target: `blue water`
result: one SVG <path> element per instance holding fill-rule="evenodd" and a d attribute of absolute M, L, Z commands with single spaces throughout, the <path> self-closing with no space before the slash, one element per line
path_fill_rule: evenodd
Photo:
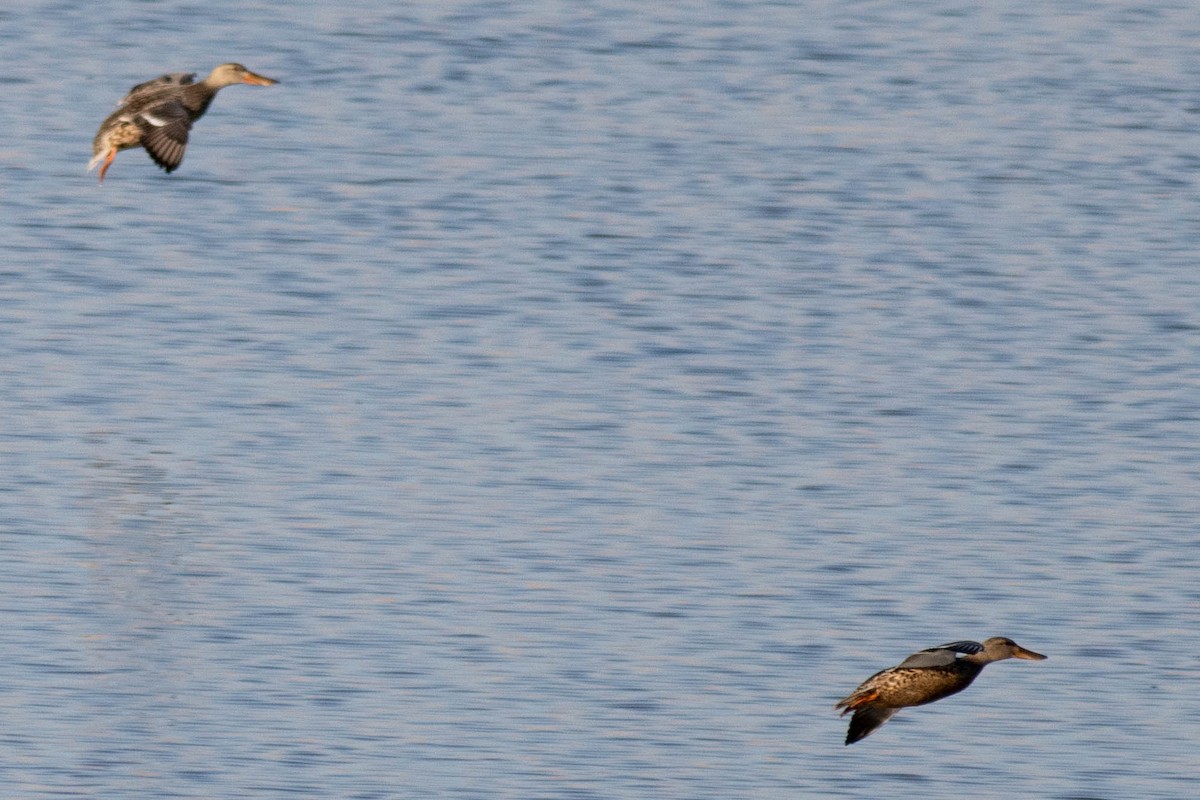
<path fill-rule="evenodd" d="M 1183 798 L 1195 793 L 1200 635 L 1200 273 L 1198 269 L 1200 22 L 1191 6 L 1066 1 L 1001 13 L 949 2 L 753 3 L 347 2 L 328 7 L 215 0 L 207 3 L 10 3 L 0 14 L 0 360 L 0 581 L 2 600 L 0 794 L 7 797 L 679 799 L 881 797 Z M 95 128 L 129 86 L 166 71 L 204 71 L 232 59 L 282 83 L 225 89 L 194 130 L 183 167 L 167 177 L 140 150 L 120 153 L 102 188 L 85 169 Z M 866 677 L 923 646 L 1007 634 L 1050 660 L 993 664 L 967 693 L 900 716 L 850 749 L 832 704 Z"/>

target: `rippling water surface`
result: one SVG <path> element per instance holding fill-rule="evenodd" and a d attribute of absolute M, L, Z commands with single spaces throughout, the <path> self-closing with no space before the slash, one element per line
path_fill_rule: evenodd
<path fill-rule="evenodd" d="M 218 0 L 208 3 L 9 4 L 1 13 L 0 419 L 0 574 L 4 608 L 0 779 L 11 797 L 584 799 L 870 797 L 1182 798 L 1195 793 L 1200 635 L 1200 277 L 1196 253 L 1200 23 L 1191 7 L 1067 1 L 1003 14 L 954 3 L 347 2 L 323 8 Z M 85 170 L 93 131 L 127 87 L 164 71 L 205 70 L 231 59 L 281 80 L 279 87 L 229 87 L 195 128 L 184 166 L 166 177 L 139 150 L 119 154 L 103 188 Z M 867 675 L 937 642 L 1007 634 L 1050 660 L 994 664 L 966 694 L 904 714 L 850 749 L 832 704 Z"/>

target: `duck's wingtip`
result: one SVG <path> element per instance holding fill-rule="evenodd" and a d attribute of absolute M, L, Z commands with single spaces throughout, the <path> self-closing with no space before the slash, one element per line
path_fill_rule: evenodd
<path fill-rule="evenodd" d="M 848 745 L 857 742 L 871 734 L 895 715 L 899 709 L 887 707 L 867 707 L 858 709 L 851 719 L 848 729 L 845 743 Z"/>

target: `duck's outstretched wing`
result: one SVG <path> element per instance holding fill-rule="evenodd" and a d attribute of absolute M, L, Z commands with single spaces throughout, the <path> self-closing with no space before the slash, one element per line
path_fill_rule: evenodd
<path fill-rule="evenodd" d="M 194 83 L 195 73 L 168 73 L 136 85 L 132 87 L 118 105 L 119 108 L 141 94 L 147 94 L 165 89 Z"/>
<path fill-rule="evenodd" d="M 143 110 L 135 116 L 135 121 L 143 131 L 142 143 L 153 161 L 168 173 L 172 172 L 182 161 L 192 123 L 186 108 L 176 98 Z"/>
<path fill-rule="evenodd" d="M 923 668 L 945 666 L 953 663 L 960 654 L 974 654 L 984 650 L 984 646 L 978 642 L 967 640 L 962 640 L 926 649 L 913 654 L 900 664 L 900 668 Z"/>

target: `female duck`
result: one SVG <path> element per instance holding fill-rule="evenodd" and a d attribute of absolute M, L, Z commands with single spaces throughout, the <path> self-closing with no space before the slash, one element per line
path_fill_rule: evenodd
<path fill-rule="evenodd" d="M 195 75 L 190 73 L 170 73 L 134 86 L 118 105 L 117 109 L 102 123 L 93 143 L 93 156 L 88 166 L 89 172 L 100 164 L 99 179 L 102 184 L 106 172 L 118 151 L 139 146 L 144 147 L 154 162 L 168 173 L 177 168 L 182 160 L 192 124 L 203 115 L 220 89 L 235 84 L 272 85 L 279 81 L 253 73 L 240 64 L 228 63 L 217 67 L 202 81 L 194 83 Z"/>
<path fill-rule="evenodd" d="M 842 716 L 854 711 L 844 744 L 849 745 L 864 738 L 886 722 L 902 708 L 927 704 L 959 692 L 968 687 L 988 663 L 1011 658 L 1030 660 L 1045 660 L 1046 656 L 1023 648 L 1010 639 L 1002 637 L 992 637 L 981 643 L 973 641 L 958 641 L 923 650 L 910 656 L 898 666 L 881 671 L 870 677 L 848 696 L 836 704 L 834 708 L 843 708 Z"/>

